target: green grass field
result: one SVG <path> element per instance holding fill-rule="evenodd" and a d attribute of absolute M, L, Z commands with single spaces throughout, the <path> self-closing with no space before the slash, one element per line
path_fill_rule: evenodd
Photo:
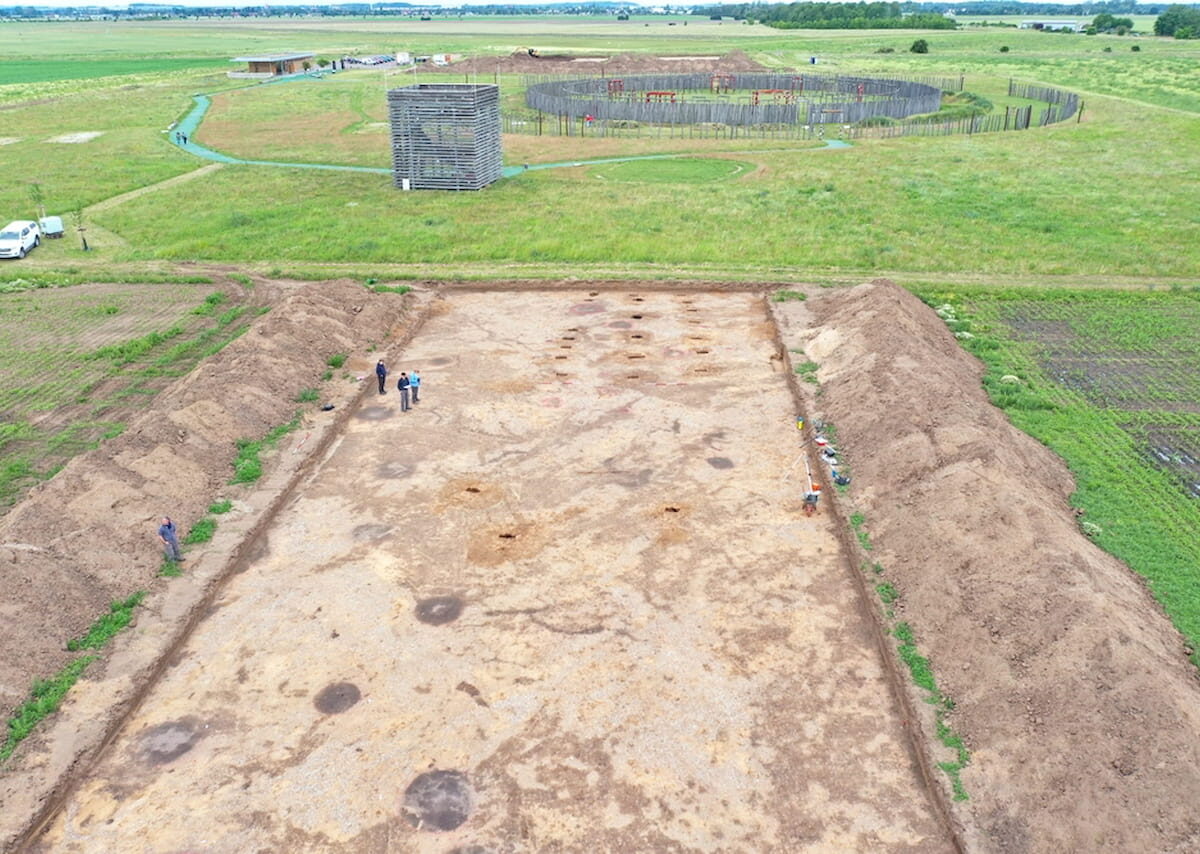
<path fill-rule="evenodd" d="M 162 57 L 103 60 L 73 59 L 69 60 L 29 60 L 0 64 L 0 86 L 18 83 L 47 82 L 65 80 L 88 79 L 191 69 L 201 67 L 211 68 L 214 64 L 213 58 L 184 58 Z"/>
<path fill-rule="evenodd" d="M 294 267 L 323 263 L 393 265 L 395 271 L 440 264 L 487 269 L 506 264 L 535 265 L 550 274 L 595 264 L 708 275 L 714 270 L 815 275 L 842 280 L 869 274 L 1022 278 L 1043 276 L 1188 282 L 1200 263 L 1200 223 L 1195 202 L 1200 149 L 1198 49 L 1191 43 L 1140 37 L 1141 52 L 1102 53 L 1107 44 L 1129 47 L 1132 38 L 1071 36 L 991 28 L 929 34 L 931 54 L 908 54 L 911 32 L 784 32 L 689 18 L 689 27 L 624 27 L 608 19 L 540 20 L 388 21 L 197 23 L 20 25 L 0 29 L 0 47 L 41 62 L 53 51 L 86 57 L 88 39 L 105 32 L 101 62 L 163 59 L 169 42 L 188 56 L 221 62 L 241 51 L 307 45 L 317 50 L 449 49 L 502 55 L 526 43 L 550 49 L 639 49 L 695 53 L 743 49 L 768 66 L 801 66 L 817 54 L 821 70 L 964 75 L 967 89 L 1004 106 L 1009 76 L 1075 88 L 1085 97 L 1084 122 L 1010 135 L 859 141 L 852 150 L 818 152 L 769 140 L 608 139 L 508 136 L 508 163 L 564 162 L 625 154 L 730 152 L 754 169 L 698 188 L 689 181 L 647 179 L 659 167 L 645 166 L 638 182 L 606 181 L 597 169 L 532 171 L 470 196 L 395 193 L 385 177 L 236 166 L 99 211 L 92 217 L 97 252 L 82 257 L 74 240 L 35 254 L 24 266 L 202 260 Z M 86 205 L 194 170 L 205 163 L 168 145 L 164 131 L 188 107 L 191 92 L 238 88 L 245 84 L 199 69 L 0 85 L 0 103 L 19 103 L 4 112 L 5 159 L 19 175 L 38 177 L 55 211 Z M 197 138 L 218 150 L 248 158 L 387 166 L 384 89 L 405 76 L 358 72 L 327 79 L 227 91 L 219 95 Z M 0 215 L 28 215 L 27 187 L 19 180 L 0 185 Z M 102 135 L 79 145 L 46 142 L 60 134 L 100 131 Z M 519 101 L 521 80 L 501 79 L 507 102 Z M 334 210 L 340 225 L 336 239 L 326 223 Z"/>

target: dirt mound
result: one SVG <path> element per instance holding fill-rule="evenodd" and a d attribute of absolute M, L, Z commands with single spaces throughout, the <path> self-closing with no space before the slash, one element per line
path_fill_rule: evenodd
<path fill-rule="evenodd" d="M 6 712 L 25 699 L 33 679 L 51 676 L 69 659 L 63 645 L 106 611 L 110 601 L 151 585 L 162 559 L 155 534 L 159 515 L 171 515 L 184 534 L 218 495 L 237 493 L 228 484 L 238 438 L 258 438 L 293 416 L 299 391 L 317 386 L 330 354 L 360 352 L 368 341 L 383 342 L 404 315 L 406 301 L 394 295 L 370 293 L 351 281 L 298 285 L 244 335 L 155 398 L 154 405 L 119 437 L 73 460 L 55 478 L 39 486 L 0 521 L 0 651 L 0 708 Z M 362 356 L 347 363 L 347 368 L 364 374 L 372 367 Z"/>
<path fill-rule="evenodd" d="M 735 50 L 718 57 L 708 56 L 664 56 L 628 52 L 616 55 L 568 55 L 560 54 L 531 57 L 526 50 L 519 50 L 507 57 L 493 56 L 469 58 L 442 69 L 445 73 L 569 74 L 605 76 L 640 73 L 745 72 L 770 70 L 751 59 L 744 51 Z"/>
<path fill-rule="evenodd" d="M 1110 851 L 1179 852 L 1200 850 L 1200 822 L 1193 807 L 1200 799 L 1200 682 L 1184 654 L 1184 643 L 1134 573 L 1083 537 L 1068 501 L 1074 482 L 1061 460 L 1009 422 L 980 389 L 981 365 L 963 351 L 936 315 L 905 290 L 883 280 L 842 292 L 821 292 L 798 311 L 811 313 L 812 329 L 789 331 L 789 347 L 806 337 L 806 355 L 819 364 L 821 416 L 834 423 L 854 476 L 848 505 L 863 514 L 878 559 L 903 596 L 900 603 L 945 692 L 958 703 L 951 722 L 967 739 L 973 758 L 961 777 L 972 799 L 957 810 L 969 846 L 982 851 Z"/>

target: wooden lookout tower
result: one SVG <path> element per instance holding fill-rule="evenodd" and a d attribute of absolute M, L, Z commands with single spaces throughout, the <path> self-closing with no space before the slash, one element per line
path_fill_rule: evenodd
<path fill-rule="evenodd" d="M 499 87 L 494 85 L 436 84 L 418 84 L 388 91 L 394 182 L 401 189 L 479 190 L 500 178 L 502 169 Z"/>

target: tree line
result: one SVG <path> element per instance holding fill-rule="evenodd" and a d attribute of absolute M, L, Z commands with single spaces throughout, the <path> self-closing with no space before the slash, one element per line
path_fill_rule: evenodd
<path fill-rule="evenodd" d="M 953 29 L 957 26 L 954 20 L 935 12 L 905 14 L 899 2 L 842 3 L 834 2 L 800 2 L 777 5 L 749 4 L 721 5 L 693 10 L 696 14 L 747 19 L 781 29 Z"/>

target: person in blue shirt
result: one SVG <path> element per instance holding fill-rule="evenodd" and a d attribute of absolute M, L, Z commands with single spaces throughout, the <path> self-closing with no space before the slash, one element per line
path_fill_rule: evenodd
<path fill-rule="evenodd" d="M 409 378 L 412 397 L 412 402 L 414 405 L 419 402 L 419 392 L 421 381 L 421 379 L 418 371 L 414 370 L 411 374 Z"/>
<path fill-rule="evenodd" d="M 401 397 L 401 411 L 406 411 L 410 410 L 409 399 L 410 381 L 406 372 L 402 372 L 398 381 L 397 387 Z"/>
<path fill-rule="evenodd" d="M 165 558 L 170 561 L 179 562 L 182 558 L 176 532 L 175 525 L 169 517 L 163 516 L 158 531 L 158 537 L 163 546 Z"/>
<path fill-rule="evenodd" d="M 375 371 L 377 376 L 379 394 L 382 395 L 386 393 L 385 383 L 388 371 L 383 360 L 382 359 L 377 362 Z"/>

